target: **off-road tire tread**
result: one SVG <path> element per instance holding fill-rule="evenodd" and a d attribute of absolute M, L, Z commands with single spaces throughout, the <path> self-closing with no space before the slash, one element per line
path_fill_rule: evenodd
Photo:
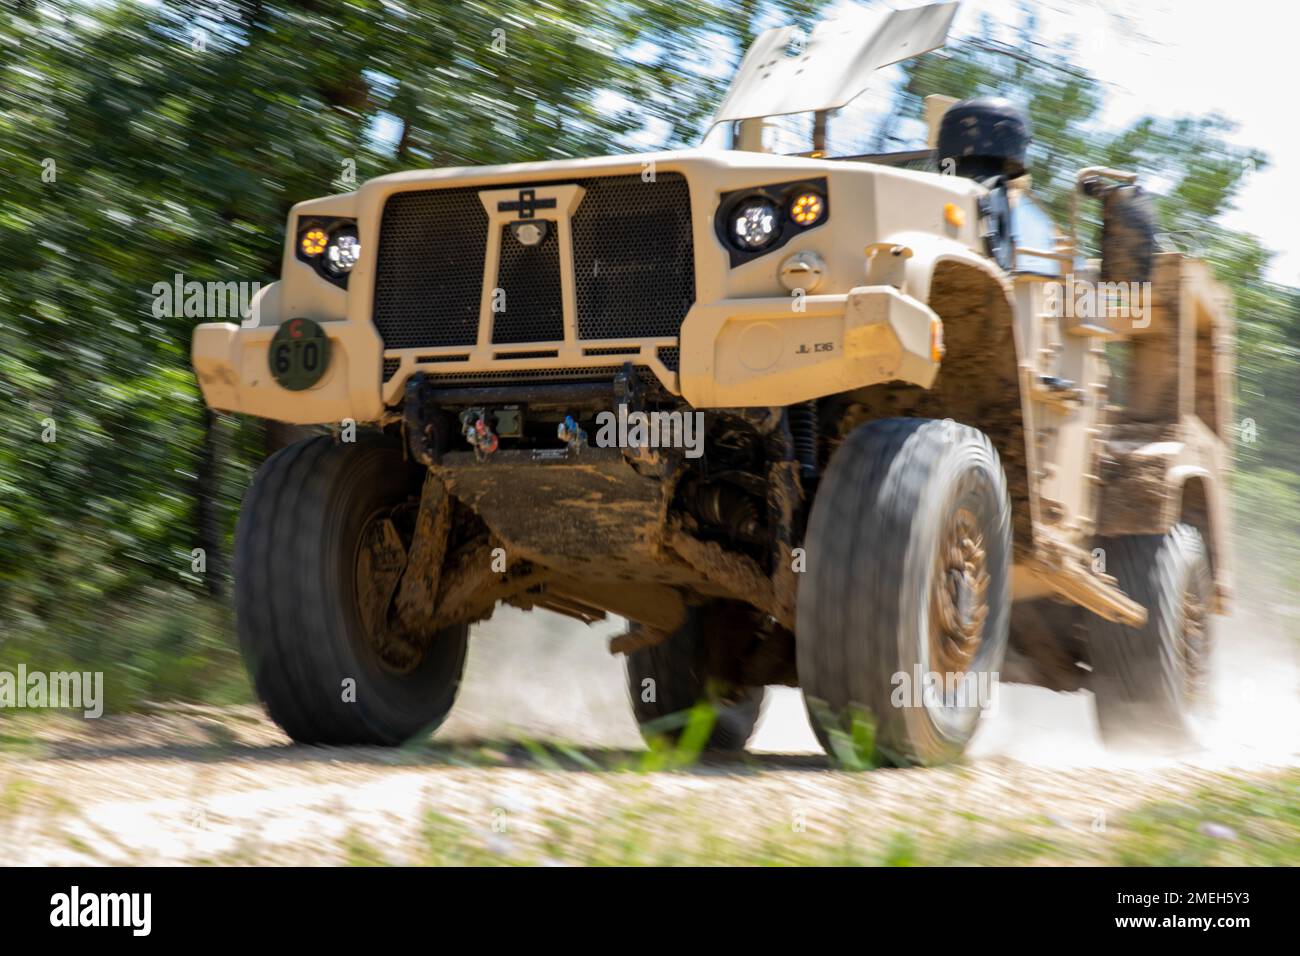
<path fill-rule="evenodd" d="M 358 665 L 343 600 L 335 591 L 337 542 L 332 539 L 348 519 L 349 502 L 337 498 L 362 467 L 382 465 L 381 477 L 405 468 L 399 448 L 383 436 L 362 432 L 355 443 L 337 444 L 330 435 L 305 439 L 275 452 L 260 468 L 245 495 L 237 527 L 234 565 L 237 621 L 241 652 L 257 693 L 272 719 L 297 743 L 398 745 L 421 730 L 434 728 L 446 717 L 458 687 L 468 641 L 468 628 L 462 625 L 439 633 L 438 673 L 421 669 L 417 677 L 432 693 L 415 699 L 393 700 L 392 688 L 401 687 L 402 676 L 381 674 L 375 681 Z M 342 677 L 357 680 L 357 702 L 342 700 Z M 384 462 L 366 461 L 367 456 L 382 456 Z"/>
<path fill-rule="evenodd" d="M 630 652 L 626 657 L 626 674 L 629 696 L 638 724 L 643 726 L 671 715 L 688 711 L 706 696 L 707 678 L 699 651 L 704 615 L 701 609 L 691 609 L 685 623 L 664 642 Z M 746 689 L 744 699 L 734 704 L 715 704 L 717 715 L 705 749 L 715 752 L 738 752 L 743 750 L 758 721 L 764 692 L 763 688 Z M 655 680 L 656 700 L 652 702 L 642 700 L 641 680 L 648 677 Z M 673 741 L 680 739 L 682 728 L 672 728 L 659 732 Z M 632 623 L 629 630 L 639 630 L 639 625 Z"/>
<path fill-rule="evenodd" d="M 1116 577 L 1119 588 L 1149 611 L 1146 624 L 1137 629 L 1088 614 L 1089 658 L 1092 668 L 1091 681 L 1101 735 L 1109 742 L 1187 745 L 1194 739 L 1181 682 L 1184 678 L 1176 647 L 1183 624 L 1182 595 L 1198 575 L 1207 601 L 1211 585 L 1208 555 L 1199 530 L 1181 523 L 1162 535 L 1132 535 L 1099 540 L 1106 558 L 1106 572 Z M 1207 613 L 1205 627 L 1212 627 Z"/>
<path fill-rule="evenodd" d="M 1010 502 L 998 454 L 985 434 L 965 425 L 928 419 L 904 418 L 868 422 L 849 435 L 835 453 L 817 494 L 806 537 L 806 571 L 800 575 L 797 610 L 797 668 L 814 729 L 828 754 L 833 754 L 827 732 L 815 711 L 823 706 L 843 730 L 855 710 L 874 719 L 876 753 L 894 764 L 941 763 L 958 755 L 962 746 L 915 738 L 903 709 L 891 706 L 891 676 L 899 670 L 898 623 L 906 600 L 928 600 L 927 594 L 911 595 L 905 558 L 915 515 L 937 504 L 926 497 L 943 457 L 963 448 L 988 460 L 987 470 L 999 508 L 997 532 L 1010 569 Z M 1000 642 L 1004 651 L 1009 630 L 1010 580 L 1007 572 L 1000 592 L 992 590 L 985 639 Z"/>

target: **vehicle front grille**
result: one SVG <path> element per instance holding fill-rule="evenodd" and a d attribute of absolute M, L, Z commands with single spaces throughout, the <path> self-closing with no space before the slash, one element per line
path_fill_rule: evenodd
<path fill-rule="evenodd" d="M 422 190 L 395 194 L 386 201 L 381 220 L 374 297 L 374 321 L 386 349 L 470 346 L 476 344 L 488 234 L 488 218 L 478 194 L 485 189 L 541 187 L 573 182 L 586 191 L 571 220 L 576 297 L 576 337 L 582 340 L 675 337 L 695 297 L 694 260 L 689 187 L 681 173 L 658 173 L 651 182 L 635 175 Z M 504 310 L 494 313 L 492 342 L 496 345 L 562 341 L 565 336 L 558 235 L 553 227 L 540 245 L 525 248 L 505 226 L 501 236 L 501 255 L 493 287 L 504 292 Z"/>
<path fill-rule="evenodd" d="M 499 344 L 562 341 L 564 336 L 558 237 L 554 229 L 548 229 L 544 239 L 537 246 L 529 247 L 519 242 L 508 225 L 502 227 L 500 260 L 493 304 L 492 343 Z"/>
<path fill-rule="evenodd" d="M 577 311 L 577 332 L 579 340 L 676 336 L 695 296 L 693 244 L 688 185 L 680 174 L 664 172 L 648 183 L 638 175 L 583 181 L 586 193 L 572 220 Z"/>
<path fill-rule="evenodd" d="M 399 193 L 387 199 L 381 220 L 374 299 L 374 320 L 386 348 L 470 346 L 476 343 L 485 258 L 488 217 L 475 189 L 446 189 Z"/>

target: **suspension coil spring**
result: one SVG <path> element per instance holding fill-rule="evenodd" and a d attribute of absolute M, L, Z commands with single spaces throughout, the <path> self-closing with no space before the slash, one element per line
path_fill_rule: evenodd
<path fill-rule="evenodd" d="M 796 458 L 800 464 L 801 476 L 806 479 L 817 477 L 819 472 L 818 463 L 818 435 L 816 402 L 811 400 L 788 406 L 787 413 Z"/>

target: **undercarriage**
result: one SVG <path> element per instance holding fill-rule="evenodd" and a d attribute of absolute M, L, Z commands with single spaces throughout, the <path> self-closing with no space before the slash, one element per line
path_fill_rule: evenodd
<path fill-rule="evenodd" d="M 588 622 L 613 613 L 641 625 L 636 632 L 617 639 L 614 650 L 625 651 L 658 643 L 683 625 L 690 608 L 724 600 L 746 608 L 754 630 L 786 647 L 780 656 L 765 648 L 761 683 L 794 683 L 792 639 L 798 557 L 794 553 L 820 469 L 815 407 L 695 411 L 645 379 L 629 363 L 610 381 L 530 386 L 525 395 L 511 386 L 439 387 L 421 375 L 408 384 L 401 425 L 410 457 L 427 468 L 407 563 L 393 605 L 400 631 L 424 632 L 484 618 L 498 602 L 547 609 Z M 699 433 L 695 451 L 671 444 L 680 430 L 651 441 L 605 447 L 598 423 L 603 412 L 607 421 L 657 421 L 657 415 Z M 481 422 L 493 449 L 471 448 L 461 435 Z M 567 419 L 581 438 L 559 439 Z M 428 543 L 443 534 L 447 544 Z M 733 670 L 752 669 L 743 660 Z"/>

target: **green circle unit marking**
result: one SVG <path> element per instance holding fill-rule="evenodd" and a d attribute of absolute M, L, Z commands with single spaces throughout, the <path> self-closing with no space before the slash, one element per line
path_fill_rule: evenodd
<path fill-rule="evenodd" d="M 271 342 L 269 353 L 269 366 L 275 381 L 286 389 L 296 391 L 308 389 L 318 383 L 327 368 L 330 356 L 330 342 L 321 326 L 313 320 L 304 318 L 294 318 L 280 325 Z"/>

